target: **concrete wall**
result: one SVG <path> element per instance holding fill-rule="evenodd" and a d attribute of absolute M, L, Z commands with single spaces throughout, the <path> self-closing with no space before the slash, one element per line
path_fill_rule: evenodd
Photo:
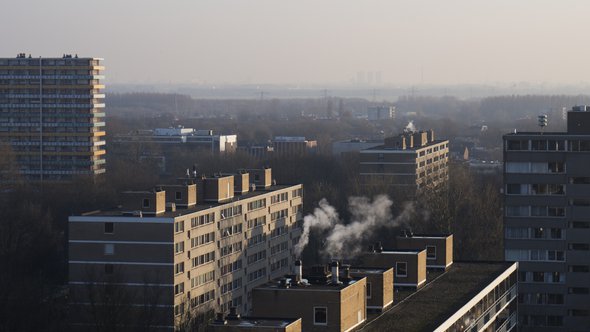
<path fill-rule="evenodd" d="M 416 235 L 412 237 L 396 237 L 397 248 L 402 249 L 415 249 L 420 250 L 425 249 L 429 246 L 434 246 L 436 251 L 436 259 L 427 258 L 427 268 L 440 268 L 447 269 L 453 261 L 453 236 L 449 235 L 444 237 L 434 236 L 433 237 Z"/>
<path fill-rule="evenodd" d="M 413 251 L 403 252 L 399 251 L 395 252 L 389 252 L 385 251 L 381 253 L 368 253 L 362 256 L 361 260 L 363 266 L 372 266 L 389 269 L 390 268 L 396 269 L 396 263 L 401 262 L 407 262 L 407 276 L 403 277 L 398 275 L 396 271 L 394 278 L 394 283 L 396 287 L 419 287 L 426 281 L 426 253 L 425 249 L 420 251 Z"/>
<path fill-rule="evenodd" d="M 366 319 L 366 306 L 365 301 L 366 277 L 340 290 L 335 286 L 312 286 L 307 289 L 303 288 L 293 288 L 287 289 L 263 287 L 255 288 L 252 292 L 252 314 L 256 316 L 275 317 L 302 318 L 302 326 L 304 331 L 345 331 L 359 324 L 359 312 L 361 322 Z M 314 325 L 314 307 L 327 307 L 327 325 Z"/>

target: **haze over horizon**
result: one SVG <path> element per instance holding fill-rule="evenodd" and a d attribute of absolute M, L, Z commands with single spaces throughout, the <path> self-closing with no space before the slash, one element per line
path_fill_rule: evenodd
<path fill-rule="evenodd" d="M 478 2 L 464 0 L 444 1 L 359 1 L 345 0 L 281 2 L 268 0 L 238 1 L 223 0 L 179 1 L 172 2 L 127 0 L 123 2 L 108 0 L 97 3 L 91 11 L 85 1 L 60 0 L 50 1 L 24 0 L 12 3 L 0 13 L 0 28 L 7 32 L 0 47 L 0 57 L 11 57 L 21 52 L 36 56 L 60 56 L 65 53 L 105 58 L 106 74 L 108 83 L 315 84 L 379 83 L 388 84 L 481 84 L 517 82 L 572 84 L 588 81 L 584 74 L 590 54 L 590 44 L 584 43 L 586 15 L 590 10 L 590 2 L 579 0 L 564 2 L 537 0 Z"/>

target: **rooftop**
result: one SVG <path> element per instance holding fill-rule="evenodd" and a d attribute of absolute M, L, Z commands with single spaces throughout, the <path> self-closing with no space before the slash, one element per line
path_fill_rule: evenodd
<path fill-rule="evenodd" d="M 273 185 L 266 188 L 258 188 L 254 191 L 250 191 L 242 194 L 237 194 L 232 198 L 219 203 L 213 202 L 207 202 L 184 209 L 178 209 L 175 211 L 167 211 L 157 215 L 154 217 L 163 218 L 172 218 L 185 215 L 204 210 L 220 206 L 263 195 L 274 191 L 291 187 L 296 185 Z M 109 210 L 100 210 L 89 212 L 82 215 L 86 216 L 122 216 L 124 211 L 120 208 L 116 208 Z M 143 218 L 149 218 L 152 216 L 143 214 Z M 146 193 L 150 191 L 136 191 L 139 193 Z"/>
<path fill-rule="evenodd" d="M 250 328 L 254 329 L 263 328 L 284 328 L 301 318 L 294 319 L 290 318 L 279 318 L 257 317 L 241 317 L 238 319 L 226 319 L 224 324 L 220 324 L 213 321 L 212 326 L 226 326 L 231 327 Z"/>
<path fill-rule="evenodd" d="M 382 274 L 387 271 L 394 268 L 389 268 L 369 267 L 360 267 L 352 266 L 349 271 L 352 273 L 372 274 Z"/>
<path fill-rule="evenodd" d="M 297 285 L 291 285 L 287 288 L 280 285 L 279 280 L 272 280 L 257 287 L 255 289 L 268 290 L 298 291 L 304 290 L 309 291 L 338 291 L 343 289 L 353 284 L 362 279 L 363 278 L 355 278 L 355 279 L 337 284 L 329 283 L 301 283 Z M 305 277 L 303 280 L 305 281 Z"/>
<path fill-rule="evenodd" d="M 417 254 L 421 252 L 427 250 L 425 249 L 419 249 L 421 250 L 415 249 L 394 249 L 390 250 L 385 250 L 378 252 L 378 251 L 374 253 L 381 254 Z"/>
<path fill-rule="evenodd" d="M 508 262 L 455 262 L 447 272 L 428 272 L 426 285 L 417 291 L 407 290 L 396 292 L 394 304 L 391 309 L 386 311 L 380 315 L 369 317 L 369 322 L 361 330 L 368 331 L 379 330 L 413 332 L 432 331 L 443 323 L 503 272 L 513 264 Z"/>
<path fill-rule="evenodd" d="M 430 141 L 424 145 L 422 146 L 406 147 L 406 149 L 402 149 L 401 147 L 388 147 L 385 145 L 381 145 L 366 149 L 361 151 L 361 153 L 369 153 L 375 150 L 383 150 L 401 152 L 411 152 L 423 149 L 435 145 L 446 142 L 448 142 L 448 140 L 433 140 L 435 141 Z"/>

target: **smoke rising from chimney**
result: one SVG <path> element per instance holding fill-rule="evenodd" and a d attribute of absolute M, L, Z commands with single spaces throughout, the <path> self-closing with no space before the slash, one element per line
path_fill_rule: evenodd
<path fill-rule="evenodd" d="M 409 132 L 415 132 L 416 130 L 416 128 L 413 122 L 413 121 L 414 120 L 410 121 L 409 122 L 406 126 L 404 130 L 404 131 Z"/>
<path fill-rule="evenodd" d="M 313 214 L 304 217 L 303 231 L 299 241 L 294 249 L 296 257 L 300 257 L 303 250 L 309 241 L 310 232 L 312 227 L 315 229 L 324 230 L 332 228 L 335 223 L 339 220 L 339 216 L 335 208 L 329 204 L 327 200 L 324 197 L 319 203 L 319 207 L 315 208 Z"/>
<path fill-rule="evenodd" d="M 409 202 L 404 203 L 402 212 L 394 219 L 391 212 L 392 201 L 385 195 L 378 195 L 372 201 L 366 197 L 350 197 L 348 202 L 351 215 L 351 223 L 343 224 L 339 219 L 335 208 L 329 205 L 325 199 L 320 200 L 320 208 L 316 208 L 313 215 L 306 216 L 304 220 L 304 230 L 300 240 L 295 249 L 295 253 L 298 258 L 308 243 L 311 228 L 325 230 L 329 230 L 325 243 L 323 254 L 331 258 L 351 258 L 363 252 L 363 242 L 370 240 L 376 231 L 383 227 L 395 227 L 408 222 L 415 211 L 413 203 Z M 326 215 L 318 214 L 318 212 L 331 211 L 330 218 L 326 218 Z"/>

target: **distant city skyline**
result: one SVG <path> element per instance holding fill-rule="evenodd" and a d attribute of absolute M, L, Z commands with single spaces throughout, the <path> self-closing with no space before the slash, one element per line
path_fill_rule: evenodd
<path fill-rule="evenodd" d="M 583 71 L 590 56 L 590 45 L 584 43 L 586 15 L 590 10 L 590 2 L 579 0 L 564 2 L 537 0 L 478 2 L 463 0 L 437 1 L 358 1 L 346 0 L 279 2 L 269 0 L 237 1 L 224 0 L 180 1 L 173 2 L 128 0 L 121 2 L 106 0 L 95 6 L 82 1 L 60 0 L 51 1 L 24 0 L 3 5 L 0 15 L 0 28 L 7 32 L 0 48 L 0 56 L 8 57 L 24 51 L 28 55 L 50 57 L 67 53 L 104 58 L 108 83 L 245 84 L 398 84 L 406 85 L 429 84 L 445 85 L 520 82 L 559 84 L 575 84 L 588 81 Z"/>

